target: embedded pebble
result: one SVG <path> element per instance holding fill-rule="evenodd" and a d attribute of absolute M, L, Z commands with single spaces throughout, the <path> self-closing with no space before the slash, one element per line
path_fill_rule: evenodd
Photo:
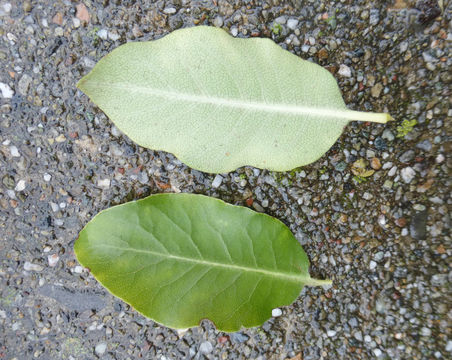
<path fill-rule="evenodd" d="M 73 268 L 74 273 L 79 273 L 79 274 L 83 272 L 83 267 L 81 266 L 75 266 L 74 270 Z"/>
<path fill-rule="evenodd" d="M 430 141 L 428 140 L 424 140 L 420 142 L 416 145 L 416 147 L 425 151 L 430 151 L 432 149 L 432 145 Z"/>
<path fill-rule="evenodd" d="M 18 87 L 17 89 L 20 94 L 24 96 L 27 96 L 30 85 L 32 81 L 32 78 L 27 74 L 23 74 L 18 83 Z"/>
<path fill-rule="evenodd" d="M 98 344 L 95 347 L 95 353 L 99 355 L 103 355 L 105 352 L 107 348 L 107 344 L 103 342 Z"/>
<path fill-rule="evenodd" d="M 333 337 L 338 333 L 334 330 L 328 330 L 327 333 L 328 337 Z"/>
<path fill-rule="evenodd" d="M 214 188 L 218 188 L 221 184 L 223 180 L 223 177 L 220 175 L 216 175 L 212 183 L 212 187 Z"/>
<path fill-rule="evenodd" d="M 117 32 L 113 31 L 108 31 L 108 38 L 112 41 L 116 41 L 120 39 L 120 35 Z"/>
<path fill-rule="evenodd" d="M 217 16 L 214 20 L 213 25 L 216 27 L 222 27 L 223 25 L 223 18 L 221 16 Z"/>
<path fill-rule="evenodd" d="M 409 183 L 413 180 L 416 174 L 412 167 L 406 167 L 401 170 L 401 175 L 404 182 L 408 184 Z"/>
<path fill-rule="evenodd" d="M 27 261 L 27 262 L 24 263 L 24 270 L 27 271 L 34 271 L 39 272 L 43 270 L 44 268 L 43 266 L 36 264 L 31 263 Z"/>
<path fill-rule="evenodd" d="M 15 187 L 15 191 L 19 191 L 18 192 L 22 191 L 26 188 L 26 184 L 25 180 L 19 180 Z"/>
<path fill-rule="evenodd" d="M 13 145 L 13 146 L 10 147 L 10 153 L 12 157 L 20 157 L 20 154 L 17 147 Z"/>
<path fill-rule="evenodd" d="M 55 267 L 57 264 L 59 260 L 59 258 L 58 254 L 53 254 L 48 256 L 48 263 L 50 267 Z"/>
<path fill-rule="evenodd" d="M 172 7 L 168 7 L 166 8 L 162 11 L 166 14 L 171 15 L 176 13 L 177 12 L 176 8 Z"/>
<path fill-rule="evenodd" d="M 388 140 L 388 141 L 392 141 L 396 138 L 395 137 L 392 132 L 388 129 L 386 129 L 383 131 L 382 138 Z"/>
<path fill-rule="evenodd" d="M 287 27 L 292 30 L 295 30 L 297 28 L 299 21 L 296 19 L 289 19 L 287 22 Z"/>
<path fill-rule="evenodd" d="M 100 179 L 99 181 L 98 179 L 97 185 L 102 188 L 106 189 L 110 187 L 110 183 L 111 183 L 110 179 Z"/>
<path fill-rule="evenodd" d="M 352 75 L 351 70 L 347 65 L 343 64 L 341 64 L 338 72 L 339 74 L 340 75 L 344 77 L 351 77 Z"/>
<path fill-rule="evenodd" d="M 211 353 L 213 349 L 213 345 L 208 341 L 203 341 L 205 342 L 202 342 L 199 348 L 199 352 L 204 355 L 209 354 Z"/>
<path fill-rule="evenodd" d="M 106 29 L 102 29 L 98 31 L 97 34 L 102 40 L 107 40 L 108 38 L 108 30 Z"/>
<path fill-rule="evenodd" d="M 2 97 L 8 99 L 13 97 L 14 93 L 14 92 L 7 84 L 0 82 L 0 90 L 2 94 Z"/>
<path fill-rule="evenodd" d="M 282 315 L 282 310 L 278 308 L 276 308 L 272 310 L 272 317 L 278 317 Z"/>
<path fill-rule="evenodd" d="M 407 163 L 411 162 L 414 158 L 415 157 L 415 153 L 414 150 L 409 150 L 405 152 L 399 157 L 399 160 L 403 163 Z"/>

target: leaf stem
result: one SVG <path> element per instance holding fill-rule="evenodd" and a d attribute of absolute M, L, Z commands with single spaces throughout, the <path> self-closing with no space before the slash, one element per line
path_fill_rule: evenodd
<path fill-rule="evenodd" d="M 305 285 L 310 286 L 317 286 L 332 285 L 332 280 L 326 279 L 324 280 L 311 278 L 305 283 Z"/>
<path fill-rule="evenodd" d="M 386 123 L 395 119 L 389 114 L 387 113 L 377 113 L 365 112 L 350 110 L 347 112 L 348 118 L 352 121 L 374 122 L 377 123 Z"/>

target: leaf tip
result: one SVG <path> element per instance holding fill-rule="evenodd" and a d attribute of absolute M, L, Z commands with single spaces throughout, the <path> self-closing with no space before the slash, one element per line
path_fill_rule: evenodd
<path fill-rule="evenodd" d="M 333 280 L 327 279 L 324 280 L 311 278 L 310 280 L 305 283 L 305 285 L 310 286 L 332 286 L 332 281 Z"/>
<path fill-rule="evenodd" d="M 78 81 L 76 85 L 76 88 L 82 91 L 83 91 L 83 85 L 85 81 L 85 77 L 84 77 Z"/>

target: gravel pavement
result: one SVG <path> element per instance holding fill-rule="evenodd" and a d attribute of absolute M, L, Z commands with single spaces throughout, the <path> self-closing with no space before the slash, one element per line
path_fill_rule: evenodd
<path fill-rule="evenodd" d="M 452 17 L 450 1 L 412 0 L 263 1 L 247 0 L 224 1 L 46 0 L 0 0 L 0 359 L 298 359 L 447 359 L 452 357 L 451 260 L 450 216 L 448 210 L 451 203 L 451 65 Z M 74 85 L 100 58 L 124 42 L 154 40 L 178 28 L 201 24 L 221 27 L 236 37 L 267 36 L 300 57 L 320 64 L 334 74 L 350 109 L 389 112 L 397 121 L 384 125 L 352 122 L 332 149 L 315 163 L 283 174 L 247 167 L 228 174 L 212 175 L 192 170 L 169 154 L 140 148 L 123 135 Z M 176 332 L 145 318 L 101 287 L 77 262 L 72 247 L 79 231 L 99 210 L 155 193 L 183 191 L 210 195 L 275 216 L 291 228 L 312 261 L 311 275 L 334 280 L 332 288 L 305 288 L 295 303 L 274 312 L 274 317 L 259 327 L 230 334 L 219 332 L 207 321 L 186 332 Z"/>

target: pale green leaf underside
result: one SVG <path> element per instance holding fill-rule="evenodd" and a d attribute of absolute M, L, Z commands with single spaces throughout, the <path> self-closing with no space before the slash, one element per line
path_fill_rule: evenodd
<path fill-rule="evenodd" d="M 271 316 L 271 310 L 276 307 L 290 304 L 295 300 L 304 285 L 322 285 L 330 282 L 309 278 L 309 259 L 288 228 L 279 221 L 265 214 L 260 214 L 243 207 L 229 205 L 220 200 L 199 195 L 187 194 L 158 194 L 138 201 L 116 206 L 102 212 L 86 225 L 75 244 L 75 250 L 78 260 L 111 292 L 133 306 L 136 310 L 160 323 L 173 328 L 186 328 L 198 325 L 203 318 L 214 322 L 218 329 L 225 331 L 235 331 L 241 328 L 260 325 Z"/>
<path fill-rule="evenodd" d="M 220 29 L 202 26 L 178 30 L 156 41 L 124 44 L 98 62 L 93 70 L 79 82 L 78 87 L 93 100 L 127 136 L 144 147 L 171 152 L 188 165 L 202 171 L 216 173 L 228 172 L 245 165 L 281 171 L 287 170 L 313 162 L 324 154 L 338 138 L 348 121 L 364 118 L 362 114 L 346 109 L 334 77 L 320 66 L 300 59 L 269 40 L 260 38 L 236 39 Z"/>

